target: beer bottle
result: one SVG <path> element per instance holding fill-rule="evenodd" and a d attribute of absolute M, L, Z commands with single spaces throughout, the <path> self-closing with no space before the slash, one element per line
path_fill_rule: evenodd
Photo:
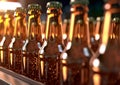
<path fill-rule="evenodd" d="M 101 35 L 102 31 L 101 33 L 103 26 L 103 19 L 105 18 L 101 17 L 97 17 L 96 19 L 92 17 L 89 17 L 88 21 L 89 21 L 90 37 L 91 48 L 95 54 L 95 52 L 96 52 L 99 46 Z"/>
<path fill-rule="evenodd" d="M 4 29 L 3 30 L 4 26 L 4 13 L 6 12 L 1 11 L 0 14 L 0 41 L 1 41 L 3 37 Z"/>
<path fill-rule="evenodd" d="M 8 52 L 9 58 L 9 66 L 10 64 L 9 69 L 10 69 L 18 73 L 21 73 L 22 69 L 21 66 L 22 68 L 21 64 L 22 66 L 22 56 L 21 55 L 22 47 L 25 41 L 26 37 L 26 29 L 27 31 L 26 24 L 26 12 L 24 8 L 20 7 L 16 8 L 16 9 L 14 13 L 14 24 L 15 22 L 14 27 L 14 32 L 13 37 L 10 44 L 9 45 L 9 54 Z"/>
<path fill-rule="evenodd" d="M 27 37 L 25 42 L 22 48 L 22 69 L 23 67 L 22 71 L 22 74 L 26 76 L 35 80 L 39 79 L 38 68 L 38 61 L 37 63 L 38 59 L 38 54 L 40 42 L 39 43 L 38 38 L 39 40 L 41 39 L 42 41 L 42 37 L 39 37 L 42 35 L 41 30 L 40 23 L 41 7 L 39 4 L 29 4 L 28 7 L 27 15 L 28 15 L 27 31 Z"/>
<path fill-rule="evenodd" d="M 88 6 L 87 6 L 89 2 L 87 1 L 89 0 L 71 0 L 70 5 L 71 3 L 71 9 L 70 7 L 71 12 L 70 23 L 69 35 L 68 33 L 66 48 L 65 46 L 64 50 L 61 55 L 61 72 L 62 74 L 61 85 L 88 85 L 89 81 L 89 59 L 91 58 L 92 54 L 91 46 L 90 41 L 89 27 L 88 16 Z"/>
<path fill-rule="evenodd" d="M 62 39 L 62 20 L 61 16 L 62 12 L 61 7 L 62 9 L 62 4 L 60 2 L 54 1 L 52 1 L 47 3 L 47 18 L 46 25 L 45 34 L 45 38 L 44 42 L 40 51 L 40 63 L 41 61 L 40 66 L 40 71 L 41 71 L 40 73 L 41 81 L 45 83 L 45 84 L 54 85 L 59 85 L 60 83 L 60 56 L 61 50 L 60 52 L 59 47 L 62 47 L 63 44 Z"/>
<path fill-rule="evenodd" d="M 9 64 L 8 51 L 8 47 L 10 43 L 13 36 L 14 28 L 14 11 L 12 10 L 7 10 L 4 16 L 4 32 L 3 37 L 0 43 L 1 50 L 0 54 L 1 58 L 2 66 L 6 68 L 9 68 Z"/>
<path fill-rule="evenodd" d="M 97 76 L 97 83 L 95 80 L 93 80 L 93 84 L 98 83 L 100 85 L 116 85 L 120 83 L 120 76 L 119 71 L 120 73 L 120 57 L 119 59 L 120 53 L 119 54 L 120 48 L 120 28 L 119 30 L 120 26 L 120 16 L 119 18 L 120 12 L 120 8 L 119 1 L 117 0 L 107 0 L 107 1 L 104 6 L 104 19 L 102 33 L 100 42 L 99 47 L 99 48 L 95 54 L 94 57 L 93 55 L 90 61 L 90 63 L 93 73 L 94 79 L 95 79 L 96 74 Z"/>

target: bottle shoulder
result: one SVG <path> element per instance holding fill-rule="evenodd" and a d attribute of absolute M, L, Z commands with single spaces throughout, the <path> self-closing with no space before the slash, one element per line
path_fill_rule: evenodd
<path fill-rule="evenodd" d="M 119 43 L 113 40 L 109 40 L 107 45 L 105 51 L 101 53 L 100 48 L 98 50 L 92 58 L 91 61 L 92 64 L 95 60 L 96 59 L 98 59 L 99 63 L 99 69 L 104 72 L 104 71 L 107 72 L 116 72 L 120 71 L 120 67 L 119 69 L 120 65 L 120 51 L 119 53 L 120 49 L 120 46 L 118 45 Z"/>

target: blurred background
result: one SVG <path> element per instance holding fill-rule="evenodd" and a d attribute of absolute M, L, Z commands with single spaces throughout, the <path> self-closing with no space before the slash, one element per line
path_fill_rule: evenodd
<path fill-rule="evenodd" d="M 1 38 L 0 47 L 0 66 L 4 66 L 3 67 L 18 73 L 32 79 L 36 81 L 40 81 L 46 85 L 58 85 L 59 81 L 61 85 L 67 85 L 67 83 L 73 85 L 88 85 L 87 83 L 93 83 L 96 85 L 119 85 L 120 79 L 120 51 L 120 36 L 120 17 L 119 19 L 120 13 L 120 8 L 119 10 L 120 4 L 118 3 L 112 4 L 105 4 L 104 0 L 89 0 L 88 9 L 89 7 L 89 12 L 85 14 L 86 16 L 88 13 L 88 17 L 84 17 L 84 12 L 84 10 L 81 10 L 81 6 L 75 4 L 74 9 L 80 8 L 80 11 L 78 10 L 74 12 L 70 12 L 70 0 L 0 0 L 0 40 Z M 63 14 L 62 15 L 63 23 L 61 24 L 62 20 L 61 19 L 61 10 L 56 11 L 56 6 L 52 8 L 47 9 L 46 4 L 50 1 L 56 1 L 61 2 L 63 6 L 62 9 Z M 8 11 L 8 9 L 14 10 L 16 6 L 18 7 L 22 7 L 27 9 L 29 4 L 37 4 L 41 5 L 42 9 L 42 13 L 40 15 L 41 9 L 39 12 L 38 5 L 31 5 L 28 11 L 21 9 L 16 10 L 18 11 Z M 120 0 L 108 0 L 114 2 L 115 1 L 119 2 Z M 47 17 L 46 11 L 51 13 Z M 118 14 L 118 17 L 113 17 L 113 13 L 114 15 Z M 60 77 L 59 74 L 63 74 Z M 82 84 L 76 84 L 80 82 Z M 19 85 L 25 85 L 24 83 Z M 32 85 L 37 85 L 35 84 L 29 84 Z M 89 65 L 89 60 L 91 65 Z M 27 15 L 24 13 L 27 12 Z M 70 18 L 71 13 L 72 17 Z M 84 9 L 86 7 L 82 7 Z M 55 13 L 53 16 L 53 12 Z M 79 0 L 84 1 L 86 0 Z M 94 84 L 88 84 L 92 85 Z M 41 16 L 41 21 L 40 19 Z M 110 41 L 109 39 L 110 36 Z"/>

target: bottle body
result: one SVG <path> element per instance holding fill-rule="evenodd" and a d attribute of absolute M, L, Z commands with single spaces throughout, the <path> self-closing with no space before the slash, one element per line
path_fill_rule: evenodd
<path fill-rule="evenodd" d="M 10 63 L 8 53 L 8 47 L 11 41 L 13 34 L 14 28 L 13 21 L 14 23 L 13 16 L 14 11 L 13 10 L 9 10 L 7 11 L 6 12 L 4 16 L 5 17 L 4 24 L 4 33 L 3 37 L 1 41 L 1 47 L 0 45 L 1 49 L 1 53 L 0 56 L 1 54 L 2 65 L 3 67 L 8 68 L 9 68 L 9 61 Z"/>
<path fill-rule="evenodd" d="M 99 85 L 105 85 L 107 84 L 116 85 L 118 84 L 120 80 L 120 76 L 119 71 L 120 71 L 119 67 L 120 65 L 119 60 L 120 62 L 119 55 L 120 55 L 119 52 L 120 48 L 119 47 L 119 36 L 120 20 L 117 15 L 118 13 L 118 16 L 120 12 L 119 11 L 119 5 L 118 8 L 113 6 L 113 4 L 117 4 L 117 1 L 116 1 L 113 3 L 109 3 L 109 0 L 108 3 L 106 3 L 104 7 L 105 7 L 104 23 L 102 32 L 101 41 L 99 48 L 95 55 L 90 59 L 94 62 L 90 62 L 90 63 L 92 66 L 92 72 L 93 74 L 91 75 L 96 75 L 93 73 L 97 73 L 97 74 L 99 78 L 97 83 L 99 83 Z M 97 65 L 94 64 L 97 63 Z M 94 81 L 93 83 L 95 83 Z M 109 6 L 111 7 L 108 7 Z"/>
<path fill-rule="evenodd" d="M 89 3 L 85 3 L 88 1 L 86 0 L 85 0 L 84 5 L 81 1 L 75 0 L 77 1 L 73 1 L 71 0 L 71 11 L 70 26 L 67 39 L 67 43 L 65 48 L 61 55 L 61 70 L 62 80 L 61 84 L 64 85 L 88 85 L 89 83 L 89 76 L 90 78 L 89 69 L 89 59 L 91 58 L 92 54 L 90 47 L 90 41 L 89 37 L 90 37 L 89 33 L 88 22 L 88 18 L 87 14 L 88 10 L 87 5 Z"/>
<path fill-rule="evenodd" d="M 96 67 L 93 63 L 92 71 L 91 73 L 94 79 L 95 78 L 99 78 L 97 79 L 98 81 L 99 82 L 95 82 L 95 79 L 93 80 L 92 81 L 93 84 L 98 83 L 100 84 L 98 85 L 107 85 L 105 84 L 111 85 L 109 84 L 113 85 L 118 84 L 120 79 L 120 77 L 119 70 L 120 72 L 119 65 L 120 65 L 119 62 L 120 61 L 119 56 L 119 49 L 120 51 L 119 44 L 119 38 L 116 37 L 119 36 L 119 32 L 120 22 L 117 22 L 112 20 L 110 26 L 109 37 L 108 42 L 105 53 L 101 54 L 102 53 L 98 54 L 96 55 L 98 55 L 97 59 L 96 59 L 92 62 L 95 63 L 95 62 L 99 64 Z"/>
<path fill-rule="evenodd" d="M 38 58 L 39 44 L 41 44 L 42 40 L 41 42 L 42 39 L 41 34 L 42 36 L 41 29 L 40 23 L 41 24 L 40 20 L 41 10 L 41 6 L 37 4 L 31 4 L 29 5 L 28 6 L 28 10 L 27 14 L 28 16 L 28 21 L 27 26 L 28 24 L 27 33 L 27 37 L 25 42 L 22 48 L 22 74 L 34 80 L 38 80 L 39 82 L 39 71 L 38 67 L 39 69 L 38 63 L 39 65 Z"/>
<path fill-rule="evenodd" d="M 0 42 L 2 40 L 4 31 L 4 12 L 0 12 Z"/>
<path fill-rule="evenodd" d="M 10 44 L 9 45 L 9 54 L 10 60 L 9 58 L 10 61 L 10 65 L 9 63 L 10 67 L 8 68 L 18 73 L 22 73 L 22 47 L 24 44 L 26 37 L 26 29 L 27 31 L 26 27 L 26 23 L 25 18 L 26 18 L 25 9 L 21 7 L 20 7 L 16 8 L 16 9 L 14 13 L 14 21 L 15 23 L 14 28 L 15 26 L 14 30 L 14 34 Z"/>
<path fill-rule="evenodd" d="M 49 85 L 55 84 L 59 84 L 60 82 L 60 52 L 58 48 L 59 45 L 63 46 L 62 45 L 61 41 L 59 37 L 61 36 L 59 35 L 58 34 L 59 34 L 58 31 L 60 31 L 60 27 L 61 28 L 59 24 L 58 23 L 55 27 L 51 27 L 50 30 L 55 32 L 50 32 L 52 33 L 48 32 L 50 33 L 49 36 L 47 43 L 47 45 L 44 50 L 45 51 L 44 56 L 45 60 L 44 64 L 45 62 L 45 70 L 47 71 L 46 74 L 46 84 L 51 84 Z M 56 32 L 55 31 L 55 29 L 57 29 Z M 55 35 L 57 34 L 58 36 Z M 62 40 L 62 35 L 61 38 Z M 53 25 L 55 25 L 54 23 Z"/>
<path fill-rule="evenodd" d="M 62 40 L 62 28 L 61 24 L 62 24 L 61 16 L 62 12 L 61 10 L 62 4 L 60 2 L 54 1 L 52 1 L 47 3 L 47 19 L 46 24 L 45 35 L 45 39 L 42 47 L 40 51 L 40 57 L 41 55 L 40 60 L 41 60 L 40 69 L 41 73 L 39 74 L 41 75 L 43 79 L 42 79 L 45 84 L 54 85 L 59 85 L 60 83 L 60 53 L 61 53 L 58 48 L 58 47 L 63 45 Z"/>

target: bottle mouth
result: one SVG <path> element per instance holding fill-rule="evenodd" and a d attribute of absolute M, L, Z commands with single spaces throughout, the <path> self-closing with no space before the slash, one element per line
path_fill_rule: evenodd
<path fill-rule="evenodd" d="M 46 7 L 49 8 L 58 8 L 56 9 L 62 8 L 62 3 L 61 3 L 57 1 L 51 1 L 47 3 Z"/>
<path fill-rule="evenodd" d="M 71 0 L 70 5 L 78 5 L 76 4 L 88 5 L 89 4 L 89 0 Z"/>
<path fill-rule="evenodd" d="M 42 9 L 41 5 L 37 4 L 29 4 L 28 7 L 28 11 L 31 10 L 41 10 Z"/>

